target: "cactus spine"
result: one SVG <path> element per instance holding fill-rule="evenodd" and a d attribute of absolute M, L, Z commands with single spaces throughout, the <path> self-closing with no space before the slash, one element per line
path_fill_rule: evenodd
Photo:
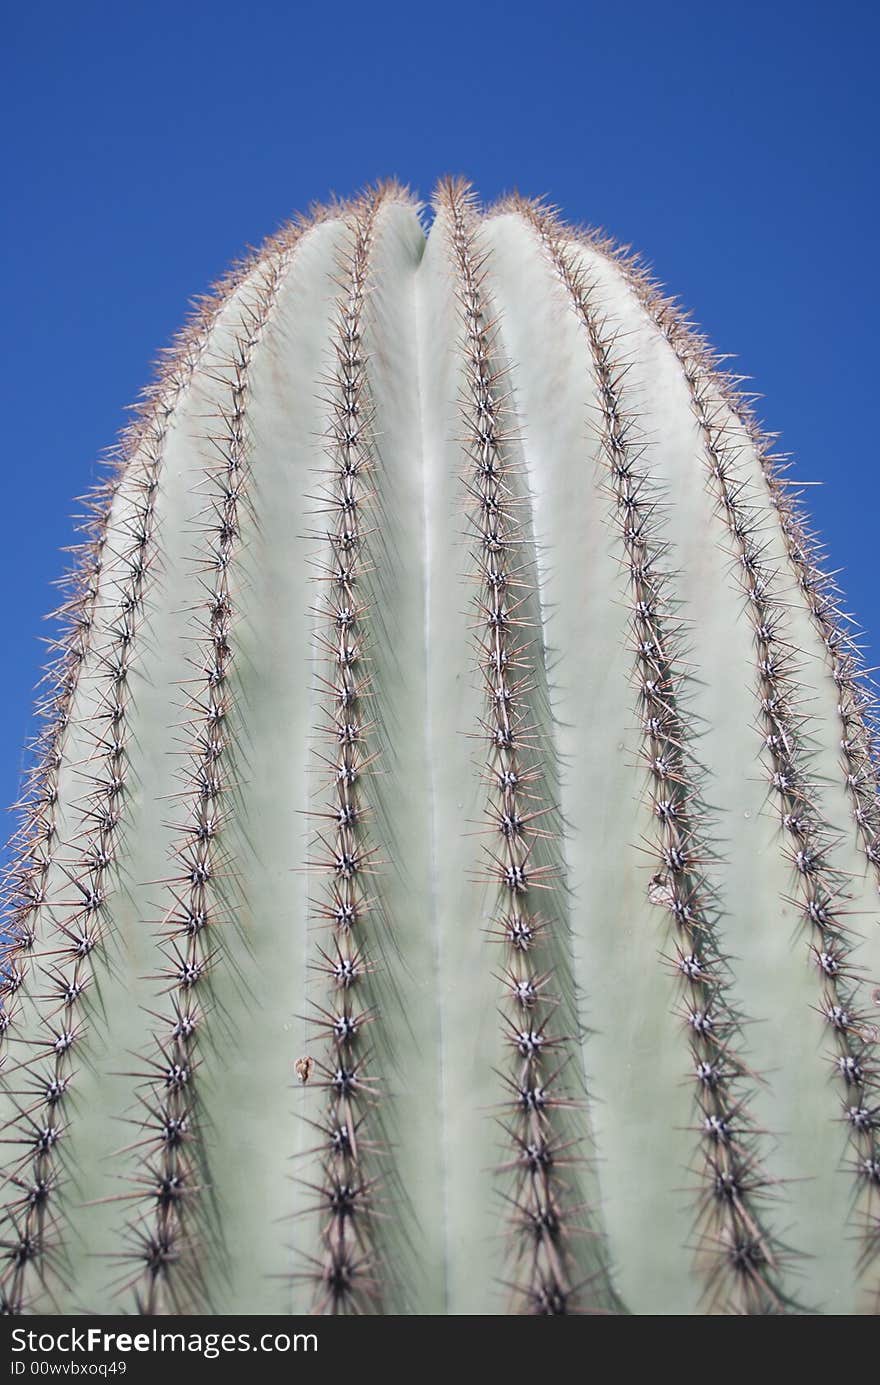
<path fill-rule="evenodd" d="M 621 386 L 626 372 L 618 356 L 618 346 L 599 318 L 582 268 L 571 259 L 550 218 L 526 206 L 525 214 L 536 228 L 584 325 L 593 361 L 604 458 L 608 468 L 616 522 L 623 544 L 622 566 L 629 576 L 632 608 L 631 633 L 636 658 L 635 683 L 639 696 L 643 735 L 640 749 L 648 772 L 650 812 L 658 825 L 651 883 L 652 899 L 670 912 L 674 923 L 674 955 L 665 962 L 683 990 L 682 1018 L 689 1043 L 701 1148 L 696 1158 L 700 1169 L 698 1254 L 709 1261 L 710 1301 L 728 1311 L 761 1312 L 778 1310 L 785 1300 L 776 1282 L 778 1252 L 763 1224 L 759 1200 L 768 1187 L 747 1105 L 749 1071 L 735 1051 L 740 1023 L 727 994 L 730 985 L 717 941 L 709 884 L 702 871 L 708 847 L 699 831 L 708 809 L 700 797 L 683 706 L 686 677 L 682 670 L 681 640 L 667 595 L 669 580 L 662 568 L 662 550 L 655 533 L 656 496 L 641 458 L 645 443 L 635 417 L 626 415 Z"/>
<path fill-rule="evenodd" d="M 107 485 L 94 494 L 69 591 L 7 883 L 9 940 L 3 967 L 5 1215 L 1 1280 L 5 1311 L 427 1313 L 856 1313 L 877 1311 L 880 1179 L 876 1050 L 880 1017 L 880 796 L 874 704 L 832 582 L 779 459 L 718 359 L 632 256 L 518 197 L 483 214 L 464 183 L 440 185 L 427 238 L 410 195 L 391 183 L 291 224 L 218 288 L 165 362 Z"/>
<path fill-rule="evenodd" d="M 574 1104 L 563 1083 L 565 1037 L 554 1025 L 561 997 L 547 994 L 565 983 L 564 962 L 547 945 L 548 924 L 536 902 L 559 881 L 558 863 L 541 859 L 541 849 L 551 837 L 545 763 L 549 748 L 535 713 L 540 645 L 529 609 L 532 584 L 527 551 L 527 497 L 517 493 L 516 467 L 511 453 L 518 440 L 512 407 L 505 397 L 506 376 L 486 294 L 485 256 L 477 244 L 477 223 L 467 191 L 451 182 L 442 187 L 440 205 L 449 219 L 451 247 L 461 313 L 466 382 L 461 405 L 464 450 L 470 468 L 464 475 L 477 595 L 473 599 L 477 670 L 484 686 L 485 709 L 476 738 L 488 747 L 482 774 L 489 786 L 484 867 L 479 876 L 501 895 L 491 934 L 505 947 L 503 1035 L 514 1059 L 503 1075 L 504 1129 L 511 1142 L 510 1157 L 500 1170 L 515 1174 L 508 1192 L 517 1257 L 516 1296 L 523 1308 L 542 1314 L 565 1313 L 573 1295 L 574 1237 L 589 1230 L 572 1222 L 573 1199 L 557 1164 L 562 1151 L 579 1143 L 565 1140 L 564 1112 Z"/>
<path fill-rule="evenodd" d="M 310 1185 L 318 1197 L 322 1226 L 322 1253 L 314 1265 L 319 1311 L 362 1310 L 382 1304 L 380 1276 L 372 1269 L 371 1199 L 375 1180 L 368 1172 L 377 1094 L 366 1067 L 362 1036 L 376 1016 L 365 997 L 372 965 L 365 949 L 376 904 L 368 887 L 381 865 L 366 833 L 369 808 L 364 786 L 376 764 L 371 744 L 375 731 L 365 645 L 369 612 L 363 594 L 369 565 L 367 521 L 372 453 L 373 414 L 369 399 L 363 344 L 363 317 L 371 242 L 380 200 L 377 196 L 355 212 L 350 245 L 340 264 L 340 302 L 334 342 L 335 369 L 329 381 L 332 416 L 326 444 L 331 463 L 321 510 L 330 519 L 317 575 L 324 591 L 317 608 L 319 654 L 328 671 L 320 680 L 321 722 L 320 768 L 332 798 L 319 817 L 317 844 L 322 854 L 310 866 L 327 880 L 315 914 L 331 928 L 331 948 L 319 947 L 320 967 L 329 984 L 329 996 L 311 1015 L 326 1052 L 318 1067 L 329 1100 L 325 1119 L 318 1124 L 323 1146 L 318 1182 Z"/>

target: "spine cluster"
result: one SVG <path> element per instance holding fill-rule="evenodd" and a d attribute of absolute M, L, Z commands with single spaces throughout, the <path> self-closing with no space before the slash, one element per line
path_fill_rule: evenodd
<path fill-rule="evenodd" d="M 374 464 L 373 425 L 363 338 L 370 258 L 381 191 L 353 208 L 349 226 L 350 246 L 341 263 L 329 398 L 332 411 L 327 437 L 328 457 L 320 511 L 329 518 L 318 563 L 321 598 L 316 608 L 318 657 L 327 674 L 320 676 L 321 736 L 329 750 L 319 752 L 319 768 L 329 800 L 321 813 L 315 845 L 321 854 L 308 864 L 323 880 L 323 892 L 315 902 L 315 915 L 330 932 L 329 945 L 320 949 L 319 972 L 325 977 L 329 994 L 310 1019 L 327 1044 L 318 1068 L 327 1103 L 320 1127 L 320 1181 L 309 1185 L 318 1197 L 321 1249 L 307 1273 L 315 1285 L 315 1312 L 340 1314 L 376 1311 L 382 1297 L 375 1242 L 375 1182 L 368 1165 L 378 1146 L 369 1122 L 379 1093 L 368 1074 L 365 1042 L 374 1011 L 367 998 L 372 963 L 366 941 L 379 907 L 369 885 L 380 864 L 369 841 L 366 784 L 377 757 L 366 646 L 369 605 L 364 586 L 370 569 L 367 539 Z"/>
<path fill-rule="evenodd" d="M 571 1237 L 584 1231 L 571 1223 L 574 1212 L 562 1174 L 566 1159 L 560 1124 L 561 1109 L 575 1104 L 563 1094 L 561 1080 L 568 1038 L 553 1031 L 553 1014 L 558 999 L 548 992 L 554 974 L 539 967 L 547 925 L 535 906 L 541 891 L 554 887 L 556 866 L 538 863 L 536 847 L 551 834 L 540 826 L 545 814 L 539 733 L 530 715 L 529 698 L 535 686 L 526 607 L 531 589 L 528 574 L 528 545 L 509 452 L 514 433 L 503 389 L 505 371 L 498 366 L 497 334 L 485 293 L 485 257 L 476 245 L 470 194 L 458 184 L 447 184 L 441 204 L 447 212 L 462 326 L 466 381 L 461 410 L 467 459 L 468 534 L 474 544 L 475 622 L 478 669 L 485 693 L 485 712 L 477 735 L 485 745 L 484 777 L 489 786 L 485 878 L 498 889 L 499 906 L 491 934 L 505 948 L 503 1028 L 511 1059 L 502 1076 L 508 1093 L 502 1127 L 513 1151 L 501 1169 L 514 1177 L 510 1193 L 516 1267 L 515 1297 L 521 1311 L 541 1315 L 566 1315 L 587 1306 L 585 1285 L 574 1282 Z"/>
<path fill-rule="evenodd" d="M 133 1211 L 127 1226 L 128 1249 L 119 1255 L 127 1265 L 119 1291 L 134 1287 L 139 1313 L 181 1311 L 200 1300 L 202 1290 L 193 1224 L 204 1171 L 204 1151 L 199 1147 L 197 1094 L 198 1038 L 206 1015 L 202 999 L 216 954 L 225 798 L 230 786 L 232 671 L 235 615 L 233 571 L 247 493 L 249 467 L 246 418 L 250 362 L 281 284 L 294 239 L 275 245 L 255 273 L 250 304 L 243 307 L 232 355 L 222 378 L 227 392 L 219 408 L 224 431 L 210 439 L 220 459 L 204 468 L 208 499 L 202 523 L 208 540 L 199 564 L 206 595 L 197 633 L 197 678 L 185 684 L 188 701 L 188 747 L 182 799 L 187 810 L 173 854 L 176 871 L 167 883 L 174 900 L 162 921 L 160 979 L 166 999 L 144 1068 L 137 1072 L 142 1111 L 137 1170 L 131 1175 Z"/>
<path fill-rule="evenodd" d="M 662 562 L 663 545 L 656 532 L 657 499 L 642 460 L 646 447 L 635 420 L 624 407 L 620 385 L 627 369 L 618 356 L 617 345 L 594 302 L 594 291 L 576 260 L 569 254 L 552 214 L 526 203 L 521 210 L 540 238 L 586 332 L 595 374 L 603 453 L 630 592 L 631 624 L 642 733 L 641 754 L 648 773 L 650 807 L 657 832 L 651 847 L 655 862 L 649 897 L 668 913 L 675 953 L 668 959 L 682 995 L 680 1012 L 690 1051 L 700 1139 L 699 1172 L 698 1263 L 706 1269 L 708 1302 L 715 1311 L 757 1313 L 786 1310 L 778 1279 L 779 1253 L 760 1207 L 771 1186 L 759 1162 L 758 1139 L 747 1108 L 750 1075 L 734 1050 L 740 1027 L 731 1004 L 725 965 L 716 943 L 711 888 L 702 870 L 707 850 L 701 823 L 704 813 L 688 748 L 690 738 L 683 709 L 684 676 L 678 649 L 678 631 L 670 613 Z"/>

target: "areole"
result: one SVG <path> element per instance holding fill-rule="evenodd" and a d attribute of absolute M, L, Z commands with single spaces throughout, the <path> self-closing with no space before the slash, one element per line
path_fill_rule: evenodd
<path fill-rule="evenodd" d="M 5 1307 L 11 1312 L 733 1313 L 877 1312 L 880 1238 L 877 1067 L 880 835 L 875 713 L 854 647 L 782 466 L 711 351 L 632 258 L 538 204 L 513 197 L 483 214 L 464 183 L 441 183 L 428 236 L 413 198 L 391 183 L 291 224 L 218 288 L 166 361 L 95 508 L 61 614 L 65 621 L 9 882 L 12 940 L 4 966 Z"/>

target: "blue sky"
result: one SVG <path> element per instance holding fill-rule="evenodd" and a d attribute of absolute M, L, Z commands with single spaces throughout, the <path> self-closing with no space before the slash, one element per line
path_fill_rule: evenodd
<path fill-rule="evenodd" d="M 6 594 L 4 669 L 0 687 L 0 803 L 16 793 L 46 612 L 71 532 L 72 499 L 96 475 L 95 460 L 116 433 L 158 350 L 180 322 L 187 302 L 240 252 L 306 203 L 392 173 L 427 194 L 442 172 L 466 173 L 487 200 L 512 187 L 551 195 L 572 219 L 596 222 L 644 251 L 721 348 L 733 352 L 764 396 L 762 415 L 798 458 L 798 476 L 825 484 L 808 495 L 855 614 L 873 633 L 870 662 L 880 663 L 880 598 L 875 577 L 880 477 L 869 411 L 877 393 L 876 158 L 876 62 L 880 26 L 876 4 L 752 3 L 533 3 L 447 0 L 435 6 L 343 0 L 331 5 L 193 0 L 30 2 L 5 18 L 2 116 L 5 133 L 4 420 L 6 486 L 0 514 L 0 581 Z"/>

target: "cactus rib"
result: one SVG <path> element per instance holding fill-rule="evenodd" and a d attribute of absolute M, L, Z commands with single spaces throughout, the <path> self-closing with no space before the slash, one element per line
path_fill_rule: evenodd
<path fill-rule="evenodd" d="M 713 406 L 710 381 L 688 362 L 686 370 L 722 512 L 738 551 L 741 581 L 755 633 L 758 679 L 756 686 L 768 772 L 797 885 L 796 898 L 811 940 L 810 949 L 823 985 L 818 1007 L 835 1045 L 831 1066 L 839 1080 L 847 1129 L 854 1148 L 858 1201 L 865 1216 L 877 1193 L 871 1174 L 880 1152 L 875 1131 L 862 1129 L 861 1113 L 877 1093 L 869 1015 L 861 1009 L 857 977 L 849 963 L 849 926 L 846 922 L 847 881 L 833 868 L 833 831 L 822 818 L 817 787 L 811 780 L 804 717 L 797 712 L 798 688 L 796 653 L 787 639 L 784 600 L 777 592 L 775 576 L 763 557 L 744 481 L 737 475 L 735 450 Z M 865 1252 L 877 1250 L 869 1238 Z"/>
<path fill-rule="evenodd" d="M 515 494 L 515 469 L 509 452 L 517 439 L 517 422 L 502 386 L 507 372 L 500 360 L 497 327 L 487 288 L 487 258 L 476 242 L 473 194 L 466 184 L 450 180 L 439 187 L 438 208 L 448 216 L 462 332 L 466 379 L 460 411 L 465 431 L 461 442 L 470 468 L 463 478 L 468 498 L 468 537 L 473 544 L 477 593 L 473 599 L 477 668 L 486 701 L 478 739 L 487 746 L 480 773 L 489 788 L 484 832 L 494 843 L 483 848 L 485 864 L 479 876 L 498 892 L 499 906 L 490 935 L 505 947 L 503 1032 L 513 1060 L 503 1076 L 506 1093 L 502 1131 L 512 1146 L 500 1171 L 514 1172 L 513 1188 L 503 1196 L 512 1208 L 514 1303 L 533 1315 L 564 1315 L 580 1311 L 601 1311 L 600 1278 L 577 1282 L 573 1240 L 592 1230 L 575 1222 L 590 1209 L 575 1207 L 560 1168 L 577 1161 L 564 1138 L 561 1116 L 577 1105 L 565 1092 L 561 1076 L 568 1062 L 570 1037 L 555 1032 L 553 1017 L 561 999 L 549 993 L 561 983 L 546 945 L 549 922 L 536 908 L 540 893 L 556 887 L 560 867 L 541 858 L 539 846 L 554 835 L 549 827 L 539 730 L 530 705 L 537 673 L 528 607 L 533 585 L 529 579 L 524 499 Z"/>
<path fill-rule="evenodd" d="M 25 829 L 32 828 L 10 870 L 15 929 L 7 955 L 51 959 L 39 969 L 54 989 L 55 1006 L 41 1021 L 48 1034 L 43 1042 L 25 1040 L 38 1054 L 16 1062 L 8 1071 L 30 1077 L 33 1064 L 44 1059 L 50 1065 L 22 1095 L 34 1102 L 20 1114 L 12 1139 L 31 1150 L 12 1179 L 18 1192 L 3 1210 L 15 1236 L 0 1290 L 6 1303 L 20 1307 L 27 1301 L 27 1278 L 31 1269 L 44 1284 L 50 1255 L 57 1273 L 61 1233 L 54 1208 L 60 1184 L 55 1162 L 66 1127 L 61 1115 L 75 1076 L 69 1062 L 85 1021 L 76 1015 L 91 979 L 93 958 L 112 926 L 109 904 L 125 801 L 128 680 L 148 575 L 155 556 L 154 507 L 169 422 L 205 348 L 210 329 L 228 295 L 253 268 L 252 258 L 238 264 L 195 304 L 192 316 L 161 360 L 157 381 L 145 392 L 134 419 L 119 441 L 111 477 L 86 498 L 92 514 L 85 527 L 86 540 L 78 550 L 79 562 L 68 580 L 71 595 L 53 615 L 69 623 L 56 642 L 60 658 L 49 672 L 52 688 L 45 710 L 51 717 L 44 759 L 34 772 L 32 794 L 25 806 Z M 98 664 L 107 690 L 99 692 L 93 718 L 103 730 L 91 735 L 92 753 L 69 767 L 71 771 L 93 784 L 81 806 L 76 834 L 70 843 L 58 843 L 55 811 L 65 735 L 82 671 Z M 56 863 L 77 896 L 70 901 L 49 898 L 49 873 Z M 129 512 L 118 521 L 127 542 L 119 552 L 106 551 L 111 515 L 121 508 Z M 36 915 L 49 910 L 50 936 L 41 937 Z M 4 1025 L 8 1041 L 16 1042 L 13 1016 Z M 74 854 L 66 864 L 57 852 L 64 846 Z M 25 979 L 16 971 L 16 990 Z"/>
<path fill-rule="evenodd" d="M 316 1312 L 356 1313 L 381 1304 L 382 1278 L 373 1243 L 372 1212 L 377 1180 L 371 1173 L 369 1155 L 378 1149 L 370 1118 L 379 1093 L 368 1073 L 364 1039 L 376 1011 L 364 997 L 374 964 L 369 955 L 370 921 L 379 908 L 370 891 L 380 864 L 364 824 L 370 810 L 363 786 L 378 758 L 373 743 L 376 721 L 365 647 L 370 612 L 362 591 L 369 566 L 368 532 L 364 524 L 371 502 L 370 474 L 375 467 L 374 416 L 368 395 L 363 315 L 376 218 L 388 189 L 379 188 L 348 212 L 350 243 L 340 255 L 340 294 L 329 385 L 332 417 L 326 438 L 331 462 L 320 511 L 329 515 L 318 579 L 324 591 L 316 612 L 318 657 L 330 674 L 320 679 L 322 745 L 329 740 L 330 752 L 319 751 L 322 786 L 332 797 L 320 814 L 316 844 L 323 854 L 309 868 L 324 876 L 324 891 L 315 906 L 316 917 L 331 929 L 331 947 L 321 947 L 319 969 L 327 978 L 330 998 L 309 1018 L 326 1040 L 325 1060 L 318 1065 L 328 1104 L 318 1127 L 322 1137 L 319 1183 L 307 1185 L 319 1193 L 321 1253 L 313 1268 Z"/>
<path fill-rule="evenodd" d="M 797 901 L 811 940 L 810 951 L 823 985 L 818 1008 L 833 1038 L 832 1067 L 841 1086 L 843 1116 L 852 1150 L 855 1193 L 866 1267 L 880 1252 L 877 1203 L 880 1186 L 880 1144 L 873 1104 L 877 1101 L 876 1030 L 860 999 L 861 979 L 849 961 L 846 882 L 832 866 L 833 833 L 820 815 L 818 788 L 809 775 L 806 718 L 798 712 L 797 652 L 786 637 L 787 609 L 774 572 L 763 553 L 757 519 L 750 507 L 748 485 L 737 469 L 737 444 L 728 422 L 729 412 L 741 420 L 756 452 L 782 532 L 783 541 L 838 689 L 844 781 L 869 868 L 877 879 L 878 772 L 871 731 L 873 698 L 860 678 L 859 652 L 840 625 L 831 582 L 821 571 L 819 557 L 793 501 L 781 484 L 770 445 L 733 379 L 719 371 L 717 358 L 670 301 L 665 300 L 639 265 L 598 237 L 589 239 L 621 264 L 645 307 L 674 350 L 686 379 L 705 448 L 705 463 L 736 552 L 740 585 L 746 598 L 757 650 L 757 696 L 770 782 L 797 881 Z"/>
<path fill-rule="evenodd" d="M 657 500 L 648 470 L 640 462 L 648 448 L 634 416 L 627 412 L 621 384 L 627 371 L 615 335 L 594 306 L 594 289 L 567 251 L 556 216 L 539 205 L 519 200 L 512 204 L 534 229 L 564 286 L 570 304 L 585 328 L 595 371 L 602 447 L 631 593 L 631 618 L 642 731 L 642 756 L 649 770 L 648 800 L 659 832 L 653 845 L 656 867 L 649 890 L 669 915 L 675 939 L 673 969 L 686 996 L 682 1015 L 688 1036 L 701 1140 L 697 1258 L 706 1276 L 706 1295 L 714 1311 L 784 1312 L 786 1299 L 777 1274 L 782 1251 L 761 1207 L 773 1185 L 762 1167 L 758 1136 L 748 1109 L 750 1084 L 755 1080 L 734 1049 L 742 1025 L 728 996 L 730 985 L 712 919 L 711 887 L 702 868 L 708 846 L 701 833 L 696 768 L 688 749 L 691 737 L 681 709 L 685 679 L 661 561 L 663 545 L 655 536 Z"/>
<path fill-rule="evenodd" d="M 596 231 L 581 232 L 588 242 L 620 267 L 651 318 L 673 348 L 686 373 L 709 382 L 732 414 L 740 419 L 755 450 L 766 484 L 771 504 L 779 519 L 784 545 L 811 618 L 822 643 L 832 677 L 839 691 L 840 749 L 844 771 L 844 788 L 851 799 L 853 820 L 864 849 L 866 860 L 880 891 L 880 758 L 877 741 L 878 696 L 866 673 L 856 634 L 845 627 L 851 622 L 840 608 L 841 593 L 833 577 L 824 571 L 824 551 L 809 526 L 801 501 L 782 475 L 790 463 L 786 456 L 773 451 L 776 439 L 764 431 L 756 417 L 751 399 L 741 389 L 742 380 L 723 368 L 725 362 L 671 297 L 665 295 L 638 255 L 630 253 Z"/>
<path fill-rule="evenodd" d="M 150 1315 L 162 1310 L 166 1299 L 176 1312 L 205 1301 L 192 1224 L 206 1173 L 198 1126 L 198 1039 L 207 1017 L 201 1000 L 214 962 L 216 879 L 222 872 L 222 834 L 229 767 L 230 670 L 234 655 L 234 564 L 240 536 L 240 513 L 246 499 L 249 466 L 246 416 L 249 365 L 297 240 L 295 234 L 266 256 L 253 275 L 252 299 L 244 313 L 244 332 L 236 337 L 233 357 L 220 372 L 226 397 L 220 411 L 225 433 L 210 439 L 221 456 L 204 467 L 209 493 L 204 529 L 209 537 L 201 564 L 205 596 L 198 637 L 202 675 L 194 691 L 187 687 L 190 736 L 187 815 L 181 844 L 174 848 L 176 872 L 165 884 L 172 898 L 162 922 L 159 945 L 161 993 L 170 997 L 171 1012 L 159 1015 L 163 1031 L 153 1035 L 156 1050 L 144 1057 L 145 1067 L 132 1075 L 139 1078 L 145 1150 L 131 1179 L 136 1210 L 127 1227 L 128 1248 L 118 1258 L 135 1268 L 117 1287 L 118 1293 L 134 1287 L 139 1311 Z"/>

